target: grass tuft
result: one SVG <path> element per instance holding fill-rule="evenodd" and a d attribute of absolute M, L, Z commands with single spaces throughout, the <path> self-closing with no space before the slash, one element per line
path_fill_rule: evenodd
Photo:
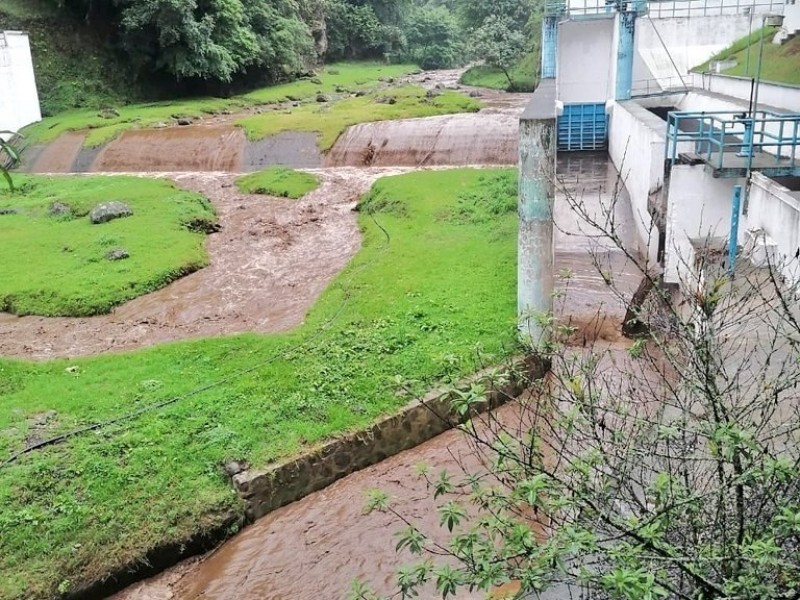
<path fill-rule="evenodd" d="M 80 586 L 142 557 L 155 545 L 182 540 L 222 523 L 243 509 L 222 470 L 223 461 L 236 458 L 259 468 L 327 438 L 358 428 L 397 408 L 438 383 L 458 378 L 474 370 L 476 353 L 488 362 L 516 352 L 516 213 L 503 211 L 486 220 L 458 222 L 438 217 L 456 211 L 460 197 L 483 197 L 515 190 L 515 170 L 461 170 L 418 172 L 377 181 L 369 197 L 393 198 L 405 207 L 405 214 L 359 212 L 363 249 L 324 293 L 301 328 L 292 333 L 268 336 L 250 335 L 176 343 L 130 353 L 37 364 L 0 359 L 0 461 L 30 442 L 153 406 L 164 399 L 183 397 L 180 401 L 30 454 L 0 471 L 0 598 L 41 600 Z"/>
<path fill-rule="evenodd" d="M 276 166 L 237 178 L 236 185 L 241 192 L 252 194 L 260 194 L 297 199 L 313 191 L 319 187 L 319 179 L 311 174 L 283 167 Z"/>
<path fill-rule="evenodd" d="M 16 175 L 20 188 L 16 194 L 0 189 L 0 212 L 9 212 L 0 216 L 0 265 L 3 275 L 0 279 L 0 308 L 19 315 L 86 316 L 109 312 L 123 302 L 160 288 L 180 277 L 206 265 L 205 234 L 194 223 L 214 221 L 214 213 L 209 203 L 199 195 L 178 190 L 170 182 L 131 177 L 49 177 Z M 87 215 L 97 203 L 120 200 L 132 208 L 133 216 L 97 225 L 91 224 Z M 124 248 L 131 256 L 125 260 L 109 261 L 105 254 L 116 248 Z M 51 209 L 55 203 L 63 206 L 58 212 Z"/>

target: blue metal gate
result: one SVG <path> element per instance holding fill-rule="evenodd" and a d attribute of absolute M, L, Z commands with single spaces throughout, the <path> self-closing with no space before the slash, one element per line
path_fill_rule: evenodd
<path fill-rule="evenodd" d="M 599 103 L 597 104 L 568 104 L 563 106 L 563 114 L 558 117 L 558 151 L 582 151 L 601 150 L 607 148 L 608 120 L 605 110 L 605 104 Z"/>

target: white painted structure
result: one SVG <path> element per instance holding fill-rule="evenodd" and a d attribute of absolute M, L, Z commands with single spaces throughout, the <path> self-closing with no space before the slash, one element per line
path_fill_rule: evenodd
<path fill-rule="evenodd" d="M 609 98 L 614 96 L 615 82 L 616 47 L 615 36 L 616 13 L 606 18 L 583 20 L 565 21 L 559 24 L 558 43 L 558 60 L 557 95 L 558 101 L 565 104 L 576 103 L 603 103 Z"/>
<path fill-rule="evenodd" d="M 28 36 L 26 33 L 17 31 L 0 31 L 0 130 L 17 131 L 27 125 L 41 120 L 41 112 Z"/>
<path fill-rule="evenodd" d="M 689 87 L 722 95 L 749 102 L 751 90 L 751 78 L 724 75 L 692 73 L 687 80 Z M 800 112 L 800 86 L 773 84 L 762 81 L 759 87 L 759 105 L 764 105 L 781 108 L 793 112 Z"/>

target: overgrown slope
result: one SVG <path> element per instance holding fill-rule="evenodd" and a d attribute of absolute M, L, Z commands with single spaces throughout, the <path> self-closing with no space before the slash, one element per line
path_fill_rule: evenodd
<path fill-rule="evenodd" d="M 800 37 L 792 39 L 779 46 L 772 44 L 772 40 L 776 32 L 775 28 L 766 28 L 763 32 L 764 38 L 761 76 L 762 80 L 786 84 L 800 85 Z M 724 70 L 722 74 L 747 77 L 755 77 L 757 73 L 761 30 L 737 41 L 702 65 L 698 66 L 694 70 L 700 72 L 709 71 L 712 61 L 735 60 L 737 64 L 729 69 Z"/>
<path fill-rule="evenodd" d="M 29 33 L 41 105 L 44 116 L 51 115 L 74 108 L 97 108 L 116 105 L 140 98 L 139 88 L 125 65 L 121 63 L 114 53 L 105 46 L 98 32 L 91 29 L 84 23 L 59 12 L 52 6 L 40 0 L 0 0 L 0 30 L 23 30 Z"/>

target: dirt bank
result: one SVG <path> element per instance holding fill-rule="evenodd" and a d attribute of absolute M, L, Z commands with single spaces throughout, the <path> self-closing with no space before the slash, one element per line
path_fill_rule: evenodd
<path fill-rule="evenodd" d="M 0 312 L 0 355 L 36 359 L 90 355 L 108 351 L 122 351 L 176 340 L 251 332 L 269 333 L 289 330 L 301 323 L 309 307 L 360 246 L 360 238 L 353 209 L 358 199 L 378 177 L 397 171 L 340 169 L 335 171 L 321 170 L 322 187 L 299 201 L 241 194 L 233 185 L 234 175 L 209 173 L 173 175 L 173 179 L 181 186 L 206 195 L 215 204 L 223 229 L 207 239 L 210 266 L 177 281 L 163 289 L 127 303 L 108 315 L 89 318 L 18 317 Z"/>

